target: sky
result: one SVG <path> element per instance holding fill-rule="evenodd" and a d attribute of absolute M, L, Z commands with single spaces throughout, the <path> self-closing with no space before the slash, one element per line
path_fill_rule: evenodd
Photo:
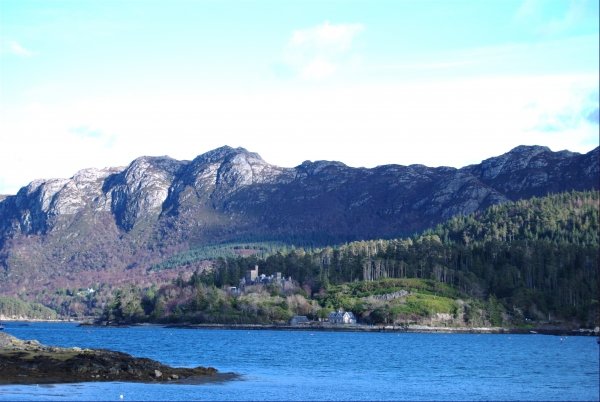
<path fill-rule="evenodd" d="M 266 162 L 291 168 L 307 160 L 336 160 L 357 168 L 388 164 L 462 167 L 504 153 L 521 144 L 546 146 L 555 151 L 566 149 L 584 154 L 599 145 L 599 8 L 597 0 L 505 0 L 499 1 L 419 0 L 225 1 L 81 0 L 0 0 L 0 194 L 13 194 L 36 178 L 69 178 L 80 169 L 92 167 L 125 166 L 141 155 L 167 155 L 184 161 L 223 145 L 242 147 L 261 155 Z"/>

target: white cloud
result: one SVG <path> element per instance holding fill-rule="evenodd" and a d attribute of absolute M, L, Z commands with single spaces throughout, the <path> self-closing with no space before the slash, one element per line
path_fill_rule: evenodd
<path fill-rule="evenodd" d="M 17 56 L 24 57 L 30 57 L 34 55 L 34 52 L 26 48 L 17 42 L 12 40 L 4 42 L 2 46 L 2 53 L 9 53 Z"/>
<path fill-rule="evenodd" d="M 352 45 L 356 38 L 364 29 L 364 25 L 358 23 L 348 24 L 333 24 L 326 22 L 318 26 L 294 31 L 284 50 L 284 62 L 289 66 L 302 78 L 308 80 L 323 79 L 332 75 L 348 60 Z"/>

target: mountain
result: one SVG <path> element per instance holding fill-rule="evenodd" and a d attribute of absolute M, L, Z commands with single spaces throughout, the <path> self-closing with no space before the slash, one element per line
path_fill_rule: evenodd
<path fill-rule="evenodd" d="M 464 215 L 504 202 L 564 191 L 598 189 L 600 180 L 599 148 L 582 155 L 566 151 L 554 152 L 541 146 L 520 146 L 503 155 L 463 168 L 387 165 L 370 169 L 349 167 L 339 162 L 307 161 L 294 168 L 282 168 L 267 163 L 259 155 L 240 148 L 222 147 L 201 155 L 190 161 L 180 161 L 167 157 L 140 157 L 125 168 L 91 169 L 82 170 L 69 179 L 35 180 L 15 194 L 0 199 L 0 290 L 11 293 L 87 284 L 91 282 L 127 282 L 144 277 L 147 268 L 176 254 L 203 245 L 227 242 L 280 241 L 285 243 L 323 245 L 362 239 L 399 237 L 426 229 L 457 215 Z"/>

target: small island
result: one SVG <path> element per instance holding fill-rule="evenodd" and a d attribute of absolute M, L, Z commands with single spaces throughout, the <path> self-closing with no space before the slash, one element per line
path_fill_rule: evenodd
<path fill-rule="evenodd" d="M 0 333 L 0 384 L 42 384 L 107 381 L 158 383 L 198 383 L 227 380 L 236 376 L 230 373 L 224 374 L 211 367 L 175 368 L 147 358 L 138 358 L 125 353 L 101 349 L 63 348 L 43 345 L 34 340 L 21 340 L 5 333 Z"/>

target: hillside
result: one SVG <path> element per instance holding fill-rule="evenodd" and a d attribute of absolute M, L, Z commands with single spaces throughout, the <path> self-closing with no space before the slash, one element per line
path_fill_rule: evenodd
<path fill-rule="evenodd" d="M 112 321 L 205 322 L 229 323 L 284 322 L 296 313 L 317 319 L 338 308 L 353 311 L 362 323 L 442 323 L 446 325 L 494 325 L 525 326 L 535 323 L 549 325 L 598 327 L 598 293 L 599 213 L 600 192 L 573 192 L 497 205 L 467 216 L 455 217 L 431 230 L 409 238 L 353 242 L 339 247 L 330 247 L 310 252 L 299 249 L 262 258 L 256 257 L 218 258 L 212 271 L 196 272 L 191 277 L 179 279 L 159 288 L 130 287 L 120 290 L 104 312 L 104 319 Z M 282 285 L 250 286 L 240 294 L 228 292 L 229 286 L 238 286 L 246 271 L 257 263 L 262 274 L 271 275 L 277 272 L 293 280 Z"/>
<path fill-rule="evenodd" d="M 370 169 L 349 167 L 340 162 L 308 161 L 294 168 L 282 168 L 267 163 L 258 155 L 240 148 L 223 147 L 203 154 L 191 161 L 180 161 L 165 157 L 140 157 L 125 168 L 90 169 L 82 170 L 69 179 L 35 180 L 14 195 L 0 199 L 0 291 L 11 295 L 55 290 L 96 288 L 103 284 L 113 285 L 162 283 L 178 276 L 176 270 L 148 269 L 177 265 L 177 258 L 207 247 L 230 243 L 268 243 L 315 247 L 364 239 L 405 237 L 432 227 L 456 215 L 464 215 L 510 201 L 564 191 L 598 189 L 600 178 L 597 148 L 584 155 L 566 151 L 554 152 L 540 146 L 520 146 L 507 153 L 464 168 L 388 165 Z M 186 269 L 204 267 L 202 260 L 192 256 Z"/>
<path fill-rule="evenodd" d="M 26 302 L 16 298 L 0 296 L 0 320 L 13 320 L 17 319 L 42 320 L 49 320 L 56 319 L 57 315 L 56 311 L 37 303 Z"/>

